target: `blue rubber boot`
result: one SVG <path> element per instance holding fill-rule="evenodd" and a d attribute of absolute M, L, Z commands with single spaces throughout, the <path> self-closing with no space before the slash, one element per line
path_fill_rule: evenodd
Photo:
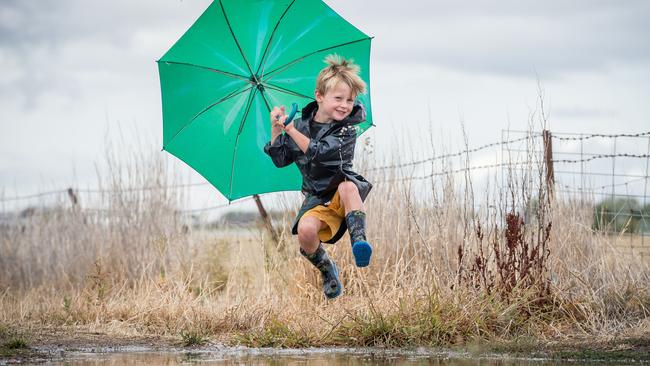
<path fill-rule="evenodd" d="M 337 265 L 329 258 L 321 243 L 315 253 L 308 254 L 301 248 L 300 250 L 301 254 L 309 260 L 321 273 L 323 283 L 322 288 L 325 295 L 328 299 L 333 299 L 341 295 L 343 291 L 343 287 L 339 277 Z"/>
<path fill-rule="evenodd" d="M 365 267 L 369 265 L 372 252 L 372 246 L 368 242 L 364 241 L 358 241 L 353 244 L 352 247 L 353 254 L 355 259 L 355 263 L 357 267 Z"/>
<path fill-rule="evenodd" d="M 348 213 L 345 218 L 352 244 L 352 250 L 355 260 L 356 267 L 365 267 L 369 265 L 372 254 L 372 246 L 367 241 L 365 234 L 365 213 L 359 210 L 355 210 Z"/>

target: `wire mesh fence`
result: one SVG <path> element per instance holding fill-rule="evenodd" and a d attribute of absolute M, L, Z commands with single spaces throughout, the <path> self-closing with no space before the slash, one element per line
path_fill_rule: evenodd
<path fill-rule="evenodd" d="M 649 242 L 645 236 L 650 235 L 650 202 L 648 198 L 648 171 L 650 164 L 650 131 L 632 134 L 594 134 L 541 131 L 503 130 L 499 141 L 435 155 L 406 162 L 368 166 L 364 170 L 375 184 L 398 182 L 419 182 L 424 184 L 436 178 L 481 172 L 493 175 L 500 186 L 505 185 L 509 175 L 515 172 L 544 175 L 558 199 L 593 203 L 593 228 L 634 236 L 640 236 L 642 246 Z M 80 210 L 97 215 L 110 215 L 109 209 L 82 203 L 98 201 L 92 197 L 160 191 L 169 192 L 209 187 L 209 182 L 176 184 L 121 188 L 117 190 L 65 188 L 16 196 L 0 196 L 0 223 L 32 215 L 52 212 L 53 209 L 39 209 L 36 203 L 47 198 L 57 206 L 75 206 Z M 199 208 L 182 208 L 176 213 L 188 217 L 207 212 L 219 212 L 229 207 L 252 201 L 252 197 L 228 203 Z M 22 204 L 23 209 L 10 211 L 4 209 L 8 203 L 13 207 Z"/>
<path fill-rule="evenodd" d="M 552 149 L 551 168 L 553 172 L 553 187 L 559 199 L 590 203 L 593 208 L 592 229 L 605 230 L 617 236 L 614 241 L 632 252 L 645 256 L 650 255 L 650 215 L 650 200 L 648 200 L 648 177 L 650 162 L 650 132 L 616 134 L 564 133 L 551 133 L 551 147 L 541 148 L 535 153 L 544 154 L 545 150 Z M 516 136 L 527 131 L 511 131 L 507 134 Z"/>

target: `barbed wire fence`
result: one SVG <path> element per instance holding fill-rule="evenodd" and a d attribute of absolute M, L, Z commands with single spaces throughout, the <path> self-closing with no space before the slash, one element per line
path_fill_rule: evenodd
<path fill-rule="evenodd" d="M 544 145 L 540 154 L 552 153 L 552 159 L 546 164 L 549 169 L 554 190 L 561 198 L 594 203 L 593 227 L 597 229 L 607 229 L 628 240 L 630 249 L 644 249 L 639 252 L 643 257 L 648 240 L 646 236 L 650 235 L 650 200 L 648 200 L 648 184 L 650 161 L 650 131 L 632 134 L 613 134 L 549 133 L 549 146 Z M 527 131 L 508 130 L 507 134 L 511 136 L 530 133 Z"/>
<path fill-rule="evenodd" d="M 408 170 L 408 174 L 385 175 L 377 183 L 425 181 L 434 177 L 486 170 L 493 171 L 500 168 L 503 184 L 505 171 L 529 169 L 535 164 L 544 169 L 549 186 L 561 197 L 611 203 L 600 205 L 598 214 L 612 220 L 627 219 L 628 232 L 631 224 L 645 246 L 645 235 L 650 234 L 650 207 L 648 197 L 648 172 L 650 165 L 650 131 L 632 134 L 611 134 L 559 133 L 513 130 L 502 130 L 500 141 L 448 153 L 440 154 L 404 163 L 390 164 L 369 167 L 366 172 L 379 176 L 383 173 Z M 129 192 L 163 190 L 185 190 L 203 186 L 209 186 L 209 182 L 122 188 L 118 192 L 107 189 L 84 189 L 66 188 L 19 196 L 0 197 L 0 204 L 22 202 L 28 203 L 48 197 L 58 197 L 59 202 L 68 201 L 75 205 L 79 203 L 79 194 L 87 196 Z M 249 197 L 232 202 L 203 208 L 178 210 L 179 214 L 190 217 L 204 212 L 217 212 L 231 206 L 255 200 L 261 215 L 265 216 L 265 211 L 258 197 Z M 496 151 L 501 157 L 492 163 L 472 164 L 470 157 Z M 445 162 L 455 158 L 466 159 L 456 168 L 450 165 L 433 166 L 437 162 Z M 101 208 L 84 208 L 101 212 Z"/>
<path fill-rule="evenodd" d="M 0 224 L 5 224 L 24 219 L 36 215 L 49 215 L 54 210 L 64 207 L 73 207 L 87 214 L 98 215 L 108 218 L 115 214 L 99 201 L 104 203 L 114 197 L 131 193 L 153 192 L 157 191 L 168 192 L 186 191 L 198 187 L 212 187 L 208 181 L 201 183 L 171 184 L 162 184 L 140 187 L 120 187 L 116 189 L 82 189 L 70 187 L 56 190 L 50 190 L 27 195 L 7 196 L 0 196 Z M 248 203 L 255 201 L 255 197 L 247 197 L 226 203 L 197 208 L 176 208 L 174 213 L 184 218 L 188 223 L 196 222 L 200 215 L 207 213 L 224 211 L 224 209 L 241 207 Z M 10 210 L 6 206 L 13 203 Z"/>

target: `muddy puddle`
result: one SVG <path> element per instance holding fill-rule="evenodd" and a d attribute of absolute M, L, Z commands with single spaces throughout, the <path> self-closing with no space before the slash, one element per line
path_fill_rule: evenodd
<path fill-rule="evenodd" d="M 460 366 L 478 365 L 482 366 L 531 365 L 581 365 L 590 363 L 578 361 L 557 361 L 538 359 L 510 358 L 500 355 L 478 357 L 460 353 L 433 353 L 429 351 L 398 351 L 371 349 L 323 349 L 289 350 L 238 348 L 227 348 L 190 351 L 181 349 L 166 351 L 131 348 L 122 349 L 97 349 L 56 351 L 49 349 L 50 357 L 25 363 L 29 365 L 173 365 L 190 365 L 194 364 L 207 365 L 437 365 Z M 599 362 L 590 364 L 611 365 L 605 362 Z"/>

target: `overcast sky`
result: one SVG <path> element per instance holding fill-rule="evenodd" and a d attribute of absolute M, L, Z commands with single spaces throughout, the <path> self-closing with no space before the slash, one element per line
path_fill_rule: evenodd
<path fill-rule="evenodd" d="M 462 145 L 460 123 L 464 123 L 471 147 L 499 140 L 503 129 L 525 129 L 538 97 L 538 81 L 542 86 L 552 132 L 612 133 L 649 131 L 650 102 L 650 0 L 559 0 L 441 1 L 326 0 L 337 12 L 367 34 L 375 37 L 372 44 L 371 87 L 375 127 L 368 134 L 373 140 L 377 156 L 390 149 L 394 136 L 418 135 L 430 122 L 437 138 L 452 150 Z M 162 136 L 160 92 L 156 60 L 164 54 L 211 2 L 207 0 L 113 0 L 0 0 L 0 188 L 6 196 L 18 196 L 71 186 L 93 185 L 96 164 L 104 159 L 106 136 L 113 141 L 120 132 L 131 140 L 136 133 L 152 151 L 160 149 Z M 225 201 L 213 191 L 214 201 L 205 205 Z M 204 181 L 197 174 L 193 181 Z"/>

